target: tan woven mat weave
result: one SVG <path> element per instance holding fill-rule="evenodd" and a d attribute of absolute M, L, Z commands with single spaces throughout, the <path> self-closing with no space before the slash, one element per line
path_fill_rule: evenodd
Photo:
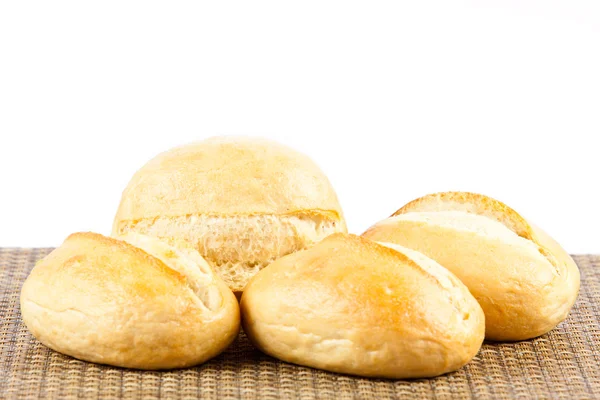
<path fill-rule="evenodd" d="M 421 398 L 452 399 L 470 398 L 485 399 L 538 398 L 590 399 L 600 398 L 600 256 L 575 256 L 582 274 L 582 286 L 578 300 L 568 319 L 550 333 L 534 340 L 508 344 L 486 343 L 474 360 L 461 370 L 435 379 L 404 381 L 364 379 L 330 373 L 283 363 L 254 350 L 243 334 L 224 354 L 197 368 L 164 372 L 148 372 L 116 368 L 83 362 L 51 351 L 36 341 L 21 322 L 19 310 L 19 293 L 22 283 L 37 260 L 46 255 L 51 249 L 0 249 L 0 398 L 108 398 L 124 398 L 147 399 L 153 398 L 262 399 L 346 399 L 365 398 L 388 399 Z"/>

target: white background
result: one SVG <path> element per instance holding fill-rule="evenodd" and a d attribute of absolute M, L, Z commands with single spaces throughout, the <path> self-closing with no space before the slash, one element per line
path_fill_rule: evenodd
<path fill-rule="evenodd" d="M 600 253 L 599 147 L 596 143 L 600 133 L 600 1 L 502 1 L 338 2 L 187 2 L 1 2 L 0 16 L 0 246 L 56 246 L 72 231 L 91 230 L 108 234 L 121 192 L 136 169 L 156 154 L 171 147 L 217 134 L 251 134 L 275 139 L 310 155 L 325 170 L 338 192 L 351 231 L 359 233 L 410 200 L 430 192 L 449 190 L 477 191 L 501 199 L 546 230 L 573 253 Z"/>

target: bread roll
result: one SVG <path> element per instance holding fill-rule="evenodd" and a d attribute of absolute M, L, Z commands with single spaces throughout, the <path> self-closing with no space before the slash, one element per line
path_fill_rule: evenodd
<path fill-rule="evenodd" d="M 483 195 L 459 192 L 449 192 L 429 195 L 416 200 L 401 208 L 391 217 L 376 224 L 362 235 L 366 238 L 394 243 L 414 249 L 432 258 L 451 271 L 466 285 L 481 305 L 486 315 L 486 339 L 501 341 L 516 341 L 536 337 L 549 331 L 565 319 L 577 296 L 580 280 L 578 268 L 569 255 L 550 237 L 503 203 Z"/>
<path fill-rule="evenodd" d="M 240 322 L 239 307 L 235 297 L 194 249 L 182 247 L 177 248 L 153 238 L 131 234 L 122 241 L 92 233 L 77 233 L 68 237 L 62 245 L 37 264 L 24 284 L 21 294 L 21 309 L 23 320 L 34 336 L 47 346 L 57 351 L 83 360 L 123 367 L 145 369 L 166 369 L 190 366 L 204 362 L 222 352 L 237 336 Z"/>
<path fill-rule="evenodd" d="M 113 226 L 113 235 L 118 236 L 128 232 L 136 232 L 161 238 L 181 238 L 191 242 L 235 293 L 242 291 L 250 277 L 277 258 L 308 247 L 334 232 L 346 232 L 346 225 L 335 193 L 324 173 L 306 156 L 279 144 L 262 139 L 237 137 L 217 137 L 170 150 L 155 157 L 136 173 L 123 193 Z"/>
<path fill-rule="evenodd" d="M 456 370 L 468 362 L 478 351 L 483 341 L 485 324 L 482 310 L 465 286 L 453 275 L 433 261 L 415 251 L 391 244 L 379 244 L 354 235 L 334 234 L 309 249 L 279 259 L 257 274 L 248 284 L 241 299 L 242 321 L 244 330 L 252 342 L 264 352 L 285 361 L 331 371 L 369 377 L 402 378 L 430 377 Z"/>

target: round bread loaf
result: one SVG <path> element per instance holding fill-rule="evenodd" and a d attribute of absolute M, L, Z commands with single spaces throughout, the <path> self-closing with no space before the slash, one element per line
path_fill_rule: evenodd
<path fill-rule="evenodd" d="M 179 147 L 158 155 L 135 174 L 124 192 L 113 224 L 113 236 L 136 232 L 161 238 L 180 238 L 192 243 L 233 291 L 241 292 L 251 276 L 277 258 L 308 247 L 332 233 L 346 231 L 346 226 L 337 197 L 326 176 L 308 157 L 280 144 L 263 139 L 239 137 L 217 137 L 200 142 Z"/>
<path fill-rule="evenodd" d="M 400 378 L 432 377 L 461 368 L 478 352 L 484 337 L 484 315 L 479 305 L 462 283 L 443 267 L 419 253 L 393 244 L 377 243 L 354 235 L 334 234 L 310 248 L 279 259 L 257 274 L 248 284 L 241 299 L 242 321 L 244 330 L 252 342 L 264 352 L 285 361 L 336 372 L 371 377 Z"/>
<path fill-rule="evenodd" d="M 204 362 L 222 352 L 237 336 L 240 322 L 239 305 L 234 295 L 195 250 L 180 243 L 174 247 L 157 239 L 134 234 L 129 235 L 122 241 L 92 233 L 77 233 L 68 237 L 65 242 L 37 264 L 25 282 L 21 294 L 21 311 L 24 322 L 36 338 L 52 349 L 83 360 L 123 367 L 146 369 L 166 369 L 190 366 Z"/>
<path fill-rule="evenodd" d="M 447 192 L 428 195 L 407 204 L 389 218 L 376 224 L 362 235 L 366 238 L 394 243 L 414 249 L 435 260 L 455 274 L 469 289 L 482 306 L 486 316 L 486 339 L 500 341 L 514 341 L 532 338 L 548 332 L 565 319 L 576 299 L 580 282 L 579 270 L 571 257 L 550 237 L 503 203 L 483 195 L 461 192 Z"/>

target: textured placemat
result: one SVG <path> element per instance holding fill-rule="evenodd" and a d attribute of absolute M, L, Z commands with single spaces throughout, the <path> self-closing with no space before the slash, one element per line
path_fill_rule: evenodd
<path fill-rule="evenodd" d="M 0 398 L 133 398 L 140 399 L 155 398 L 268 399 L 283 398 L 287 399 L 422 398 L 452 399 L 469 398 L 489 399 L 538 398 L 592 399 L 600 397 L 600 256 L 575 256 L 582 274 L 582 286 L 578 300 L 568 319 L 550 333 L 534 340 L 509 344 L 486 343 L 474 360 L 461 370 L 435 379 L 404 381 L 364 379 L 330 373 L 283 363 L 255 351 L 243 334 L 224 354 L 201 366 L 189 369 L 164 372 L 148 372 L 116 368 L 83 362 L 49 350 L 35 340 L 21 322 L 19 310 L 19 293 L 22 283 L 37 260 L 46 255 L 51 249 L 0 249 Z"/>

